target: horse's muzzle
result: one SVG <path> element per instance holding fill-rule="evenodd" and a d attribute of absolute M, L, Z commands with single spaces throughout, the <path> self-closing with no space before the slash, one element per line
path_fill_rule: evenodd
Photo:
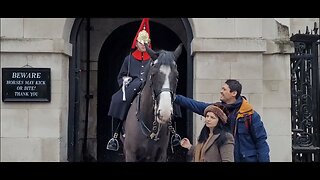
<path fill-rule="evenodd" d="M 169 122 L 171 120 L 173 113 L 173 111 L 172 110 L 165 112 L 167 111 L 162 111 L 159 109 L 158 108 L 156 115 L 156 116 L 158 123 L 163 124 Z"/>

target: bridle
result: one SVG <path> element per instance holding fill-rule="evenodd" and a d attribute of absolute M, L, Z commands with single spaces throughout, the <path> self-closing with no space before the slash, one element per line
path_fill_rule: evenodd
<path fill-rule="evenodd" d="M 145 120 L 139 119 L 141 120 L 138 119 L 141 125 L 141 129 L 144 135 L 151 139 L 155 141 L 158 141 L 160 137 L 158 137 L 160 131 L 162 126 L 163 125 L 157 122 L 157 117 L 159 117 L 159 112 L 157 112 L 158 108 L 159 98 L 160 94 L 164 92 L 169 92 L 171 97 L 171 104 L 173 108 L 174 98 L 176 95 L 175 90 L 168 88 L 163 88 L 159 90 L 161 91 L 156 91 L 153 86 L 153 82 L 152 75 L 150 75 L 150 87 L 152 94 L 153 113 L 153 117 L 152 128 L 148 128 L 144 121 Z M 168 122 L 168 128 L 173 135 L 176 135 L 176 132 L 173 128 L 171 118 Z M 138 110 L 140 110 L 140 103 L 141 93 L 139 93 L 139 97 L 137 98 L 139 102 L 138 103 Z M 171 117 L 172 119 L 173 114 L 172 112 Z M 153 66 L 153 64 L 150 65 Z"/>

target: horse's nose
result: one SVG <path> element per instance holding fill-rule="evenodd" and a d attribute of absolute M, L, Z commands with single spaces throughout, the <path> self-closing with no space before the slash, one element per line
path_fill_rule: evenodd
<path fill-rule="evenodd" d="M 173 112 L 172 110 L 168 111 L 163 110 L 159 109 L 158 109 L 156 114 L 157 118 L 161 121 L 166 122 L 169 120 L 171 120 L 171 115 L 172 117 Z"/>

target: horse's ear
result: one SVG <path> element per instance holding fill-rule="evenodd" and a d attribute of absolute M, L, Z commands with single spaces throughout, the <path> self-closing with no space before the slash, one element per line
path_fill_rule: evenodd
<path fill-rule="evenodd" d="M 152 60 L 156 60 L 158 56 L 158 54 L 150 48 L 149 48 L 147 44 L 144 44 L 146 48 L 147 53 L 149 54 L 152 59 Z"/>
<path fill-rule="evenodd" d="M 183 45 L 181 42 L 174 52 L 174 55 L 176 59 L 177 60 L 180 55 L 182 51 L 182 45 Z"/>

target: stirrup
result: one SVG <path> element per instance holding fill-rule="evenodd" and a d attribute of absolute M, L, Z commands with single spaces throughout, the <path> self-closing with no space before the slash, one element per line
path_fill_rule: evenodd
<path fill-rule="evenodd" d="M 118 133 L 115 133 L 113 137 L 108 141 L 106 149 L 108 150 L 117 151 L 118 151 L 119 147 L 119 143 L 117 139 L 118 135 Z"/>

